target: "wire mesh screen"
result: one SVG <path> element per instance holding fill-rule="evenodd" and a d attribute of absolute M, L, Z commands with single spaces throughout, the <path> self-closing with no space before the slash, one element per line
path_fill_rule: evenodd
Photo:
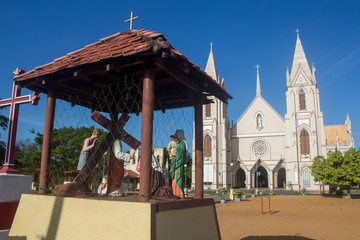
<path fill-rule="evenodd" d="M 141 142 L 142 103 L 138 100 L 141 99 L 142 89 L 134 85 L 125 87 L 114 84 L 106 88 L 100 88 L 93 91 L 91 98 L 82 98 L 81 93 L 69 96 L 69 101 L 57 100 L 53 133 L 52 138 L 52 148 L 48 182 L 48 192 L 56 194 L 73 194 L 80 197 L 93 196 L 121 196 L 138 195 L 140 186 L 141 152 Z M 191 184 L 191 151 L 193 136 L 194 109 L 191 107 L 154 111 L 153 126 L 153 135 L 151 171 L 157 173 L 155 180 L 152 173 L 147 181 L 161 181 L 161 186 L 171 192 L 171 184 L 172 180 L 170 172 L 171 157 L 167 148 L 170 141 L 170 136 L 175 134 L 177 130 L 183 130 L 187 151 L 185 162 L 185 186 Z M 92 102 L 99 106 L 96 110 L 82 107 L 84 101 Z M 155 190 L 151 189 L 150 193 L 154 196 Z M 127 114 L 125 112 L 136 112 Z M 149 187 L 154 188 L 153 184 Z"/>

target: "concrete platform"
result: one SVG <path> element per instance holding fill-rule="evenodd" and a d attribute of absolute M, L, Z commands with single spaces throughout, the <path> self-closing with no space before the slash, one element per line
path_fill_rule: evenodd
<path fill-rule="evenodd" d="M 129 239 L 154 240 L 171 239 L 175 240 L 192 239 L 220 239 L 220 233 L 213 199 L 190 200 L 176 201 L 163 201 L 148 203 L 120 201 L 88 199 L 24 194 L 21 198 L 9 236 L 9 239 L 67 239 Z"/>

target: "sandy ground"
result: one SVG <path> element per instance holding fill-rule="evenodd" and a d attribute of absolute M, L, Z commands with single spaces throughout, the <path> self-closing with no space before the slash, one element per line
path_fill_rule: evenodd
<path fill-rule="evenodd" d="M 263 196 L 264 214 L 261 214 L 261 197 L 249 198 L 241 202 L 229 201 L 224 204 L 216 203 L 216 208 L 221 235 L 223 240 L 242 239 L 247 240 L 284 239 L 288 239 L 292 240 L 296 239 L 321 239 L 332 240 L 330 239 L 343 240 L 360 239 L 360 199 L 347 199 L 318 196 L 271 196 L 271 214 L 268 214 L 268 198 Z"/>

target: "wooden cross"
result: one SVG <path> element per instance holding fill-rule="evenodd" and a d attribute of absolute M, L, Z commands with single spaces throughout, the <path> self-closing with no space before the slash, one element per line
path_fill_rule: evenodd
<path fill-rule="evenodd" d="M 120 129 L 116 129 L 119 131 L 120 135 L 119 139 L 121 140 L 135 150 L 138 149 L 141 144 L 138 140 L 126 132 L 123 128 L 118 128 Z M 109 120 L 104 116 L 98 112 L 96 111 L 95 110 L 91 116 L 92 121 L 93 120 L 103 127 L 108 130 L 110 130 L 111 126 L 111 121 Z M 125 115 L 128 117 L 127 113 L 122 115 L 124 116 Z"/>
<path fill-rule="evenodd" d="M 4 164 L 1 170 L 0 168 L 0 173 L 15 173 L 19 174 L 20 172 L 14 168 L 14 158 L 16 138 L 18 120 L 19 110 L 19 104 L 30 103 L 36 106 L 40 98 L 38 92 L 33 93 L 25 96 L 21 96 L 21 87 L 20 87 L 14 83 L 12 91 L 12 97 L 8 99 L 0 100 L 0 108 L 10 106 L 10 110 L 8 132 L 8 138 Z M 14 76 L 19 75 L 25 72 L 24 70 L 18 68 L 13 72 Z"/>
<path fill-rule="evenodd" d="M 121 139 L 130 146 L 136 149 L 140 146 L 140 142 L 138 141 L 125 131 L 123 128 L 129 119 L 130 118 L 127 114 L 123 114 L 117 122 L 112 122 L 99 113 L 98 112 L 94 112 L 91 117 L 95 121 L 101 125 L 109 130 L 109 132 L 102 143 L 100 145 L 90 157 L 87 161 L 80 173 L 77 176 L 74 181 L 77 182 L 85 182 L 93 170 L 100 160 L 102 156 L 107 150 L 113 144 L 116 139 Z"/>
<path fill-rule="evenodd" d="M 107 192 L 108 194 L 120 188 L 122 179 L 125 173 L 124 164 L 122 161 L 118 161 L 113 152 L 110 150 L 108 161 L 109 159 L 108 181 L 108 185 Z M 134 149 L 138 149 L 140 145 L 140 142 L 129 134 L 122 128 L 117 129 L 120 133 L 119 139 L 121 140 Z M 109 130 L 112 122 L 98 112 L 95 111 L 91 116 L 93 120 L 105 128 Z"/>
<path fill-rule="evenodd" d="M 127 23 L 125 22 L 130 22 L 130 30 L 132 30 L 133 19 L 134 20 L 139 19 L 139 17 L 138 16 L 134 17 L 133 16 L 133 12 L 131 12 L 131 14 L 130 19 L 125 20 L 124 22 Z"/>

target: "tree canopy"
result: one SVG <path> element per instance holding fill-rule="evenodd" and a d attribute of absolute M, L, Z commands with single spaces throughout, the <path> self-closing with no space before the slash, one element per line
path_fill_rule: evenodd
<path fill-rule="evenodd" d="M 320 156 L 314 158 L 312 166 L 310 167 L 312 175 L 316 181 L 320 181 L 325 184 L 328 184 L 340 186 L 345 186 L 348 191 L 348 195 L 350 195 L 350 187 L 355 186 L 360 184 L 360 148 L 356 151 L 354 148 L 350 148 L 344 155 L 339 151 L 329 152 L 327 158 Z"/>

